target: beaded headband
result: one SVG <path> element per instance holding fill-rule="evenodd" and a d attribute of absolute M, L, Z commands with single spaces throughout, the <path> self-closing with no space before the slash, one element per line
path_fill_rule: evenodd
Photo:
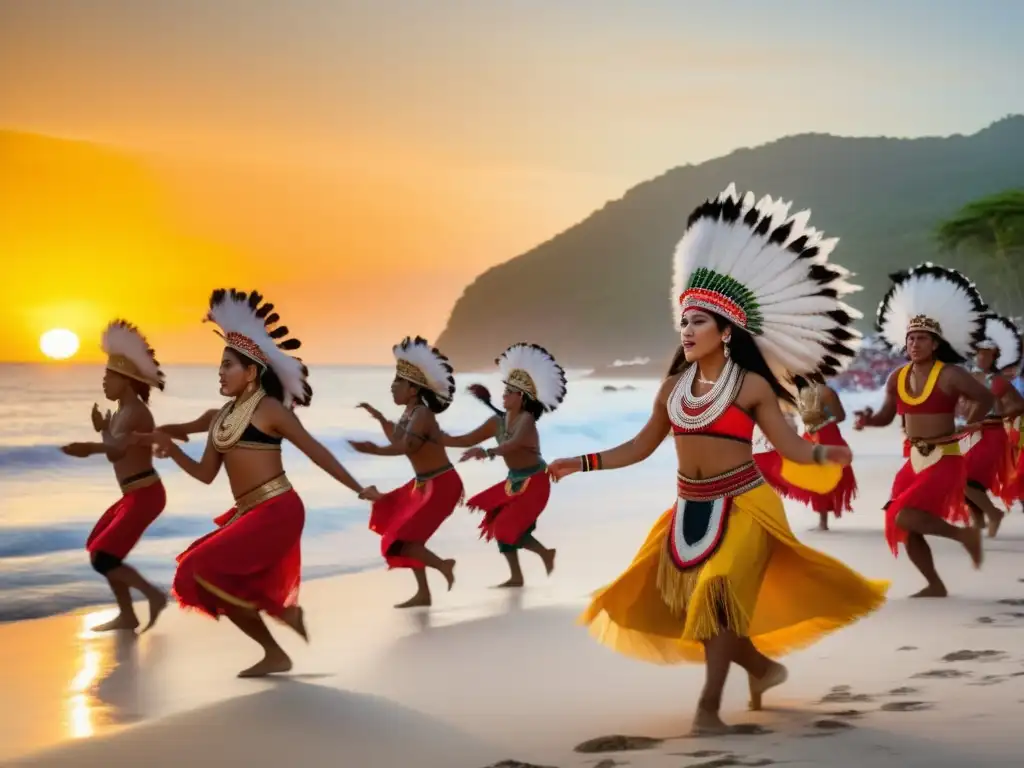
<path fill-rule="evenodd" d="M 763 316 L 754 294 L 741 283 L 733 278 L 703 267 L 694 270 L 685 289 L 678 299 L 682 313 L 692 310 L 709 311 L 723 316 L 735 325 L 755 335 L 759 335 L 762 329 Z"/>

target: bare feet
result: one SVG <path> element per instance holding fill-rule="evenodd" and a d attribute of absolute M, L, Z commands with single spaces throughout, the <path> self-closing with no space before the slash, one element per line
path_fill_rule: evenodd
<path fill-rule="evenodd" d="M 998 509 L 994 509 L 988 516 L 987 534 L 989 538 L 995 538 L 1003 520 L 1005 513 Z"/>
<path fill-rule="evenodd" d="M 703 709 L 698 706 L 694 718 L 691 730 L 691 735 L 696 736 L 722 735 L 730 732 L 730 727 L 721 720 L 717 712 L 708 711 Z"/>
<path fill-rule="evenodd" d="M 550 576 L 554 569 L 555 565 L 556 549 L 548 549 L 545 553 L 541 555 L 541 558 L 546 570 L 546 574 Z"/>
<path fill-rule="evenodd" d="M 283 651 L 278 650 L 273 652 L 268 652 L 266 656 L 258 663 L 238 673 L 238 678 L 250 678 L 263 677 L 272 674 L 289 672 L 292 668 L 292 661 Z"/>
<path fill-rule="evenodd" d="M 167 606 L 168 602 L 167 596 L 161 592 L 157 592 L 148 598 L 149 606 L 149 621 L 140 634 L 143 634 L 153 628 L 158 618 Z"/>
<path fill-rule="evenodd" d="M 762 709 L 762 697 L 765 692 L 785 682 L 788 678 L 788 671 L 786 667 L 776 662 L 771 662 L 768 670 L 762 677 L 758 678 L 748 674 L 748 681 L 750 696 L 749 709 L 757 711 Z"/>
<path fill-rule="evenodd" d="M 515 588 L 522 588 L 524 585 L 524 579 L 512 577 L 505 582 L 499 584 L 494 587 L 498 589 Z"/>
<path fill-rule="evenodd" d="M 432 601 L 429 593 L 419 593 L 419 592 L 408 600 L 393 606 L 397 609 L 400 609 L 416 607 L 427 607 L 431 606 Z"/>
<path fill-rule="evenodd" d="M 308 643 L 309 639 L 308 633 L 304 621 L 304 610 L 299 606 L 292 606 L 284 610 L 280 617 L 280 621 L 297 633 Z"/>
<path fill-rule="evenodd" d="M 138 628 L 139 624 L 138 618 L 133 615 L 120 614 L 113 619 L 107 622 L 92 627 L 90 631 L 97 632 L 103 632 L 121 630 L 126 630 L 133 631 Z"/>
<path fill-rule="evenodd" d="M 910 596 L 913 598 L 944 598 L 948 596 L 948 592 L 944 585 L 941 582 L 936 584 L 930 584 L 918 592 Z"/>
<path fill-rule="evenodd" d="M 443 567 L 439 569 L 439 570 L 445 578 L 448 586 L 448 591 L 451 591 L 455 581 L 454 573 L 454 569 L 456 562 L 454 559 L 447 559 L 442 562 Z"/>
<path fill-rule="evenodd" d="M 961 530 L 963 535 L 962 542 L 965 548 L 968 552 L 976 569 L 981 567 L 983 557 L 981 531 L 976 528 L 966 528 Z"/>

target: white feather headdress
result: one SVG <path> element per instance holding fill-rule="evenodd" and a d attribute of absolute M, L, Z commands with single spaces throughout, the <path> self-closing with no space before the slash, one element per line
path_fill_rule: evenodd
<path fill-rule="evenodd" d="M 425 339 L 418 336 L 414 338 L 408 337 L 392 348 L 396 361 L 396 371 L 398 376 L 418 386 L 429 389 L 444 403 L 450 403 L 454 397 L 455 385 L 452 367 L 448 359 Z"/>
<path fill-rule="evenodd" d="M 159 366 L 154 351 L 138 328 L 125 320 L 119 319 L 111 322 L 104 331 L 101 338 L 101 346 L 104 353 L 108 356 L 107 369 L 154 387 L 163 390 L 165 385 L 165 377 Z"/>
<path fill-rule="evenodd" d="M 839 239 L 828 239 L 808 225 L 810 210 L 789 215 L 791 204 L 767 196 L 756 202 L 752 192 L 740 197 L 732 183 L 716 199 L 706 201 L 690 214 L 686 232 L 674 251 L 673 317 L 678 329 L 686 309 L 700 309 L 718 314 L 752 335 L 767 364 L 783 386 L 795 393 L 794 377 L 819 379 L 834 376 L 855 359 L 862 337 L 851 325 L 862 315 L 844 303 L 841 298 L 861 288 L 846 282 L 851 273 L 827 260 Z"/>
<path fill-rule="evenodd" d="M 912 268 L 889 275 L 893 284 L 881 301 L 877 310 L 876 327 L 885 342 L 894 350 L 904 350 L 908 333 L 916 331 L 927 331 L 946 341 L 957 355 L 963 358 L 970 357 L 984 337 L 987 308 L 973 282 L 958 271 L 927 262 Z"/>
<path fill-rule="evenodd" d="M 990 314 L 986 317 L 985 324 L 984 339 L 977 347 L 998 350 L 998 357 L 995 362 L 996 371 L 1001 371 L 1009 367 L 1015 367 L 1020 363 L 1024 349 L 1024 345 L 1020 331 L 1012 321 L 1005 317 L 995 314 Z"/>
<path fill-rule="evenodd" d="M 540 403 L 546 412 L 554 411 L 564 399 L 566 392 L 566 377 L 563 369 L 548 351 L 539 345 L 527 343 L 518 343 L 509 347 L 496 361 L 503 383 L 524 393 Z"/>
<path fill-rule="evenodd" d="M 308 370 L 300 359 L 284 351 L 297 349 L 302 345 L 298 339 L 288 338 L 289 328 L 277 325 L 280 319 L 272 304 L 263 302 L 263 296 L 257 292 L 246 293 L 231 289 L 218 289 L 211 294 L 209 311 L 205 320 L 216 324 L 220 329 L 219 334 L 228 346 L 265 368 L 271 368 L 281 382 L 284 392 L 284 404 L 289 407 L 309 405 L 313 393 L 307 381 Z"/>

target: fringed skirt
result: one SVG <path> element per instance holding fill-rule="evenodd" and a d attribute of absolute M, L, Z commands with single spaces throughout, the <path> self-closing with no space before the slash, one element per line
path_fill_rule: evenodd
<path fill-rule="evenodd" d="M 373 504 L 370 517 L 369 529 L 381 536 L 381 553 L 389 568 L 403 568 L 424 569 L 424 563 L 416 559 L 399 555 L 400 547 L 405 543 L 425 544 L 462 501 L 464 488 L 461 478 L 452 466 L 448 465 L 433 473 L 417 476 L 406 484 L 386 494 Z"/>
<path fill-rule="evenodd" d="M 156 472 L 152 470 L 126 479 L 122 485 L 122 497 L 105 511 L 88 536 L 85 549 L 91 554 L 105 553 L 121 560 L 125 559 L 138 542 L 148 526 L 154 522 L 166 506 L 166 491 Z"/>
<path fill-rule="evenodd" d="M 497 540 L 499 551 L 503 553 L 519 550 L 536 528 L 537 519 L 544 510 L 550 497 L 551 482 L 544 462 L 534 467 L 518 470 L 510 469 L 506 480 L 487 489 L 469 499 L 466 504 L 470 509 L 484 511 L 484 517 L 479 527 L 481 537 L 488 541 Z"/>
<path fill-rule="evenodd" d="M 1010 441 L 1002 421 L 986 422 L 981 431 L 970 436 L 968 445 L 961 444 L 966 463 L 967 484 L 985 492 L 989 492 L 1010 505 L 1014 499 L 1014 477 L 1017 471 L 1014 467 Z"/>
<path fill-rule="evenodd" d="M 845 512 L 852 512 L 852 502 L 857 493 L 857 484 L 853 468 L 849 465 L 843 467 L 838 484 L 826 493 L 807 489 L 787 480 L 783 475 L 783 460 L 776 450 L 755 455 L 755 460 L 764 477 L 781 495 L 810 507 L 817 513 L 832 512 L 837 519 Z M 813 443 L 829 446 L 848 446 L 836 423 L 830 423 L 813 433 L 805 433 L 802 438 Z"/>
<path fill-rule="evenodd" d="M 952 523 L 965 524 L 971 520 L 963 497 L 967 481 L 967 465 L 957 442 L 933 446 L 930 454 L 924 455 L 916 445 L 909 448 L 909 457 L 894 479 L 890 499 L 885 508 L 885 537 L 894 555 L 898 554 L 898 545 L 906 542 L 907 532 L 896 524 L 896 517 L 903 508 L 919 509 Z"/>
<path fill-rule="evenodd" d="M 196 541 L 179 557 L 172 590 L 180 605 L 217 618 L 229 607 L 264 612 L 272 616 L 280 616 L 286 608 L 297 604 L 301 575 L 301 557 L 300 542 L 304 524 L 304 505 L 285 476 L 281 475 L 238 498 L 235 507 L 215 520 L 219 528 Z"/>
<path fill-rule="evenodd" d="M 800 543 L 791 533 L 779 495 L 764 483 L 753 463 L 723 475 L 698 481 L 679 478 L 679 500 L 656 523 L 629 568 L 610 585 L 598 592 L 580 619 L 598 641 L 617 652 L 647 662 L 666 664 L 704 660 L 703 642 L 726 630 L 750 639 L 761 652 L 776 657 L 804 647 L 874 611 L 884 603 L 889 582 L 867 580 L 838 561 Z"/>

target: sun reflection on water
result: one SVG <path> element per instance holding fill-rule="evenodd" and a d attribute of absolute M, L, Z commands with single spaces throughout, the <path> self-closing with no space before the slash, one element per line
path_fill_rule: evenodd
<path fill-rule="evenodd" d="M 89 738 L 95 734 L 96 728 L 95 715 L 102 708 L 92 692 L 103 674 L 109 671 L 112 662 L 108 650 L 95 647 L 95 641 L 102 636 L 91 631 L 90 627 L 112 618 L 116 611 L 109 610 L 93 611 L 82 616 L 81 628 L 76 637 L 77 645 L 81 652 L 80 669 L 69 684 L 68 711 L 68 723 L 71 739 Z"/>

